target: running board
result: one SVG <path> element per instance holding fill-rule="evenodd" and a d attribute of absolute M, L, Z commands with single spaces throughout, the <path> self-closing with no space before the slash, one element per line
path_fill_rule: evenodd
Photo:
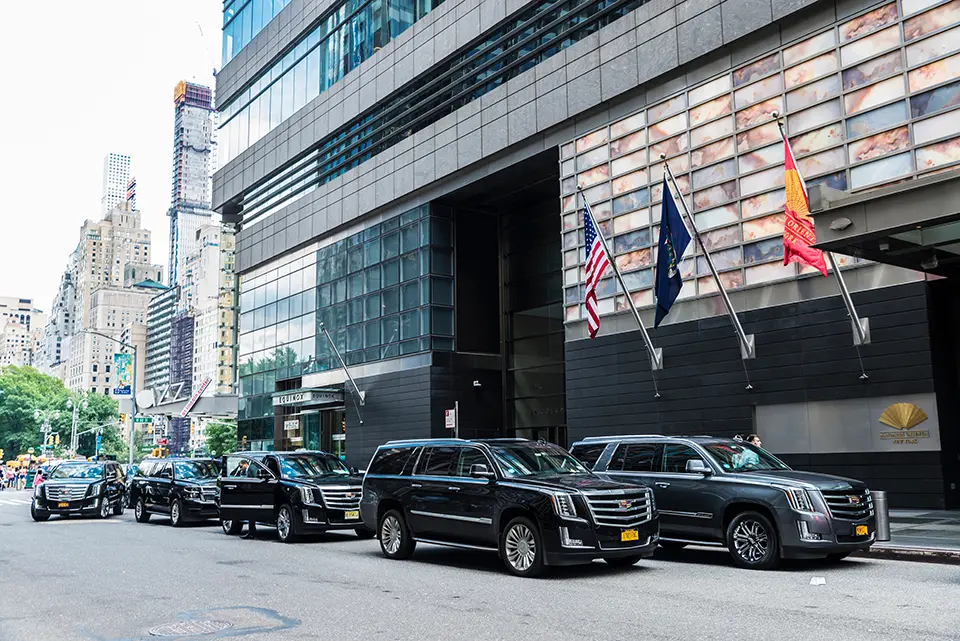
<path fill-rule="evenodd" d="M 421 538 L 414 538 L 413 540 L 420 543 L 463 549 L 487 551 L 497 551 L 497 548 L 493 547 L 488 547 L 465 544 L 450 542 L 445 542 Z"/>
<path fill-rule="evenodd" d="M 710 542 L 686 539 L 670 538 L 661 536 L 659 541 L 681 543 L 693 545 L 715 547 L 726 547 L 725 544 L 716 542 Z"/>

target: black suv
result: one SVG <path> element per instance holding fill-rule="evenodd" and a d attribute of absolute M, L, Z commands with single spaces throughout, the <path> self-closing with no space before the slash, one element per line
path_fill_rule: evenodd
<path fill-rule="evenodd" d="M 136 520 L 141 523 L 147 522 L 153 513 L 169 515 L 172 526 L 179 527 L 189 521 L 198 521 L 217 518 L 218 512 L 215 499 L 219 462 L 213 459 L 165 458 L 150 458 L 143 461 L 137 468 L 130 482 L 129 493 L 129 503 L 134 506 Z"/>
<path fill-rule="evenodd" d="M 860 481 L 824 474 L 795 471 L 766 451 L 740 440 L 702 436 L 670 437 L 651 435 L 590 438 L 573 444 L 572 453 L 596 472 L 614 479 L 644 483 L 654 488 L 661 515 L 661 547 L 681 548 L 689 544 L 727 546 L 737 566 L 758 569 L 772 569 L 779 565 L 781 558 L 815 558 L 842 559 L 854 551 L 868 549 L 875 540 L 875 519 L 871 491 Z"/>
<path fill-rule="evenodd" d="M 359 508 L 362 478 L 356 470 L 346 467 L 335 455 L 318 451 L 299 451 L 295 452 L 242 452 L 223 457 L 219 481 L 219 514 L 223 530 L 228 534 L 238 534 L 246 521 L 276 526 L 281 541 L 292 542 L 304 534 L 341 529 L 354 529 L 360 538 L 373 538 L 373 531 L 364 527 L 360 519 Z"/>
<path fill-rule="evenodd" d="M 651 490 L 638 484 L 606 480 L 592 473 L 565 450 L 553 444 L 515 439 L 474 440 L 393 441 L 378 448 L 364 478 L 360 510 L 364 523 L 378 532 L 383 555 L 394 560 L 411 557 L 417 542 L 498 551 L 508 570 L 518 576 L 539 576 L 545 566 L 587 563 L 598 557 L 615 566 L 629 566 L 653 554 L 658 540 L 658 518 Z"/>
<path fill-rule="evenodd" d="M 95 515 L 105 519 L 111 514 L 119 515 L 123 513 L 125 488 L 122 470 L 118 464 L 112 461 L 95 462 L 79 461 L 68 461 L 55 466 L 49 473 L 43 483 L 35 488 L 31 509 L 31 516 L 36 521 L 46 521 L 52 515 Z"/>

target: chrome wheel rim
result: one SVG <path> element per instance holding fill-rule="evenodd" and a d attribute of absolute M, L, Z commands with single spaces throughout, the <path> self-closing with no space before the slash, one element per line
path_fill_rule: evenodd
<path fill-rule="evenodd" d="M 747 519 L 738 523 L 733 533 L 733 540 L 736 553 L 743 559 L 749 563 L 758 563 L 765 557 L 769 549 L 769 538 L 765 528 L 760 522 L 752 519 Z"/>
<path fill-rule="evenodd" d="M 143 514 L 143 505 L 142 501 L 138 501 L 135 507 L 135 514 L 137 518 L 141 518 Z"/>
<path fill-rule="evenodd" d="M 384 549 L 391 555 L 396 554 L 400 548 L 402 536 L 402 530 L 399 522 L 397 518 L 393 516 L 389 516 L 383 520 L 381 528 L 381 539 Z"/>
<path fill-rule="evenodd" d="M 278 517 L 277 528 L 281 539 L 287 539 L 290 533 L 291 521 L 289 510 L 285 508 L 282 508 L 279 513 Z"/>
<path fill-rule="evenodd" d="M 537 551 L 536 540 L 532 531 L 525 524 L 517 524 L 510 529 L 505 538 L 505 548 L 507 560 L 513 568 L 521 572 L 529 569 L 535 563 Z"/>
<path fill-rule="evenodd" d="M 105 518 L 107 517 L 109 512 L 110 506 L 108 501 L 105 498 L 101 500 L 101 504 L 100 515 Z"/>
<path fill-rule="evenodd" d="M 221 521 L 222 528 L 225 532 L 229 533 L 229 530 L 233 529 L 232 528 L 232 520 L 225 520 Z"/>
<path fill-rule="evenodd" d="M 179 523 L 180 519 L 180 510 L 179 503 L 175 502 L 172 507 L 171 515 L 171 519 L 173 523 Z"/>

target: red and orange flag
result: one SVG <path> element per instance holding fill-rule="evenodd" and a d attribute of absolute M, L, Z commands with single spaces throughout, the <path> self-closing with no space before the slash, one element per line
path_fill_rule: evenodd
<path fill-rule="evenodd" d="M 784 247 L 784 265 L 795 262 L 809 265 L 819 270 L 826 277 L 827 271 L 824 255 L 822 251 L 813 247 L 816 242 L 816 234 L 809 210 L 809 204 L 806 186 L 796 164 L 788 139 L 784 135 L 785 169 L 785 186 L 786 198 L 783 243 Z"/>

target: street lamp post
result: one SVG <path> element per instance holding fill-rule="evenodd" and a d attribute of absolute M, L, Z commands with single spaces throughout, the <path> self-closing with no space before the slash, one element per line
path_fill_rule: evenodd
<path fill-rule="evenodd" d="M 81 330 L 82 332 L 101 337 L 114 342 L 125 348 L 133 349 L 133 369 L 131 393 L 132 408 L 130 429 L 129 436 L 129 444 L 128 463 L 133 465 L 134 455 L 134 434 L 136 427 L 136 416 L 137 412 L 136 395 L 137 378 L 138 350 L 137 346 L 129 344 L 108 335 L 90 330 Z"/>
<path fill-rule="evenodd" d="M 78 421 L 79 411 L 81 408 L 85 409 L 89 406 L 87 400 L 75 402 L 69 398 L 66 404 L 67 410 L 72 409 L 73 413 L 72 418 L 71 443 L 70 447 L 74 454 L 76 454 L 79 446 L 78 439 Z"/>
<path fill-rule="evenodd" d="M 43 422 L 41 429 L 43 434 L 43 441 L 40 449 L 43 451 L 47 450 L 47 440 L 52 430 L 50 423 L 51 419 L 55 421 L 59 419 L 60 412 L 56 410 L 46 410 L 36 409 L 34 412 L 34 416 L 35 420 L 42 420 Z"/>

